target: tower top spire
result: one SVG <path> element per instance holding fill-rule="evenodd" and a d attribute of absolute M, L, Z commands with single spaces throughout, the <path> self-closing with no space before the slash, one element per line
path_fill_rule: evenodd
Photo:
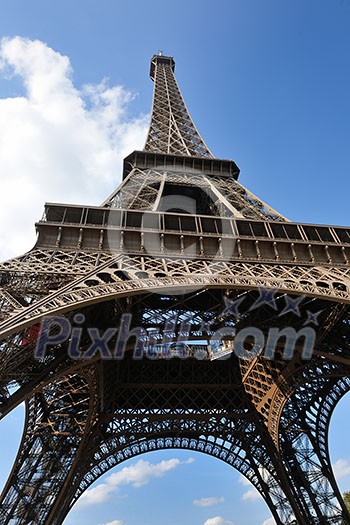
<path fill-rule="evenodd" d="M 163 51 L 160 50 L 158 54 L 159 55 L 153 55 L 152 60 L 151 58 L 150 72 L 150 76 L 153 81 L 154 79 L 155 72 L 157 65 L 162 64 L 167 65 L 172 69 L 173 73 L 175 69 L 175 62 L 173 57 L 163 55 Z"/>
<path fill-rule="evenodd" d="M 174 74 L 175 66 L 175 62 L 173 56 L 166 56 L 161 52 L 151 58 L 150 76 L 154 83 L 154 92 L 151 121 L 147 138 L 144 150 L 157 153 L 172 154 L 183 156 L 206 157 L 213 158 L 212 154 L 200 135 L 191 118 L 176 81 Z"/>

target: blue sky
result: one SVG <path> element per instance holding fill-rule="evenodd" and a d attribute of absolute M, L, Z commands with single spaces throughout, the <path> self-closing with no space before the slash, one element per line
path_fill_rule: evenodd
<path fill-rule="evenodd" d="M 143 146 L 151 104 L 153 86 L 148 76 L 150 56 L 160 50 L 175 57 L 177 79 L 192 116 L 205 141 L 217 157 L 234 159 L 241 169 L 240 182 L 290 219 L 303 222 L 347 225 L 350 182 L 350 0 L 237 0 L 160 2 L 96 0 L 54 1 L 2 0 L 0 26 L 0 52 L 0 217 L 3 226 L 0 241 L 1 259 L 22 253 L 33 245 L 35 239 L 33 223 L 41 217 L 44 201 L 100 204 L 119 182 L 123 155 Z M 240 482 L 238 473 L 216 460 L 188 452 L 170 451 L 150 454 L 121 466 L 127 469 L 114 485 L 108 501 L 74 510 L 65 525 L 142 525 L 151 524 L 261 525 L 270 515 L 264 503 L 246 494 L 250 487 Z M 341 489 L 350 489 L 350 451 L 345 437 L 350 431 L 349 414 L 350 400 L 346 397 L 336 409 L 330 435 L 332 461 L 336 463 Z M 0 482 L 6 478 L 20 438 L 23 416 L 21 407 L 0 424 Z M 141 485 L 135 480 L 139 474 L 142 479 Z"/>

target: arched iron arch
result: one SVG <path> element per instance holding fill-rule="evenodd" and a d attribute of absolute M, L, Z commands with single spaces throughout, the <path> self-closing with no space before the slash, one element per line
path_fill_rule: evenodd
<path fill-rule="evenodd" d="M 344 276 L 343 280 L 344 290 L 330 285 L 322 272 L 314 268 L 298 268 L 295 276 L 293 266 L 273 265 L 274 271 L 280 277 L 272 276 L 269 265 L 242 263 L 234 261 L 225 263 L 226 273 L 223 273 L 224 266 L 218 274 L 193 273 L 156 278 L 152 277 L 139 279 L 133 276 L 133 272 L 129 270 L 129 280 L 123 281 L 119 280 L 106 284 L 85 285 L 83 281 L 90 281 L 101 269 L 92 272 L 28 306 L 15 311 L 5 320 L 0 325 L 0 340 L 41 320 L 43 316 L 52 315 L 61 315 L 75 308 L 132 295 L 141 294 L 148 290 L 157 293 L 172 293 L 178 289 L 189 290 L 196 288 L 228 288 L 280 290 L 282 292 L 344 303 L 350 303 L 349 283 L 348 278 Z"/>
<path fill-rule="evenodd" d="M 116 451 L 111 450 L 97 465 L 91 466 L 87 477 L 82 478 L 80 486 L 73 496 L 70 504 L 65 510 L 67 515 L 79 498 L 93 483 L 110 470 L 120 465 L 124 462 L 150 452 L 166 450 L 182 450 L 198 452 L 220 460 L 231 466 L 249 480 L 259 492 L 268 506 L 275 520 L 277 525 L 287 524 L 286 517 L 292 515 L 292 510 L 278 508 L 278 498 L 285 499 L 276 474 L 266 473 L 256 465 L 252 456 L 243 458 L 240 455 L 214 441 L 212 442 L 205 440 L 205 437 L 199 438 L 188 436 L 184 435 L 175 437 L 158 435 L 137 440 L 129 447 Z"/>

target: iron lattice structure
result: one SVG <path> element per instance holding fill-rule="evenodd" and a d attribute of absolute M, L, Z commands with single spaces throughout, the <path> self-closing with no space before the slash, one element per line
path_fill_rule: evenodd
<path fill-rule="evenodd" d="M 175 80 L 173 58 L 157 55 L 151 60 L 151 77 L 155 83 L 151 123 L 144 151 L 136 151 L 124 160 L 123 183 L 100 207 L 46 204 L 44 218 L 37 223 L 38 239 L 32 251 L 1 264 L 1 311 L 0 396 L 2 418 L 25 400 L 26 416 L 23 437 L 15 464 L 2 494 L 0 506 L 1 525 L 60 525 L 81 494 L 105 472 L 127 459 L 149 451 L 176 448 L 200 451 L 226 461 L 252 482 L 267 503 L 278 525 L 328 525 L 350 520 L 332 471 L 327 440 L 329 423 L 335 405 L 350 388 L 349 368 L 350 356 L 349 312 L 350 266 L 350 230 L 342 227 L 317 226 L 290 222 L 238 183 L 239 169 L 234 162 L 214 158 L 193 124 Z M 50 345 L 38 360 L 34 354 L 43 320 L 54 315 L 70 322 L 75 329 L 67 340 Z M 255 326 L 266 345 L 246 339 L 243 353 L 236 352 L 237 338 L 224 338 L 214 352 L 209 340 L 222 329 L 243 334 Z M 118 352 L 118 337 L 124 315 L 129 315 L 131 333 L 123 360 Z M 278 333 L 273 355 L 268 353 L 271 334 L 291 326 L 299 335 L 291 354 L 289 336 Z M 105 336 L 106 346 L 91 350 L 91 326 Z M 313 354 L 305 356 L 305 327 L 314 334 Z M 108 345 L 114 359 L 102 359 Z M 75 355 L 67 352 L 77 340 Z M 179 351 L 185 351 L 185 359 L 179 359 Z"/>

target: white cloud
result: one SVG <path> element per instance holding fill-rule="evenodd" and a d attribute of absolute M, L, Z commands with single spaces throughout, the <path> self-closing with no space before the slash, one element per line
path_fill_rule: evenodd
<path fill-rule="evenodd" d="M 264 521 L 262 525 L 276 525 L 276 523 L 273 517 L 270 518 Z"/>
<path fill-rule="evenodd" d="M 58 53 L 42 42 L 16 37 L 0 40 L 0 79 L 11 82 L 11 77 L 18 76 L 23 90 L 23 95 L 10 98 L 0 98 L 0 172 L 1 182 L 0 205 L 0 221 L 3 226 L 0 241 L 0 258 L 19 254 L 32 247 L 35 241 L 34 224 L 42 216 L 44 201 L 99 205 L 116 187 L 120 179 L 122 159 L 135 149 L 143 148 L 149 117 L 130 117 L 127 111 L 134 95 L 121 86 L 109 86 L 105 79 L 98 84 L 85 86 L 79 89 L 75 86 L 72 79 L 72 69 L 69 58 Z"/>
<path fill-rule="evenodd" d="M 244 492 L 241 498 L 244 501 L 255 501 L 259 500 L 261 496 L 260 495 L 258 491 L 251 483 L 247 478 L 242 475 L 241 475 L 238 482 L 244 486 L 251 487 L 246 491 Z"/>
<path fill-rule="evenodd" d="M 209 518 L 209 519 L 205 521 L 204 525 L 234 525 L 234 523 L 233 522 L 229 520 L 225 520 L 225 519 L 219 516 L 215 516 L 217 517 Z"/>
<path fill-rule="evenodd" d="M 216 505 L 222 503 L 224 503 L 224 497 L 205 497 L 207 498 L 202 498 L 193 500 L 193 505 L 201 507 L 208 507 Z"/>
<path fill-rule="evenodd" d="M 101 524 L 104 525 L 124 525 L 124 522 L 120 520 L 114 520 L 112 521 L 107 523 Z"/>
<path fill-rule="evenodd" d="M 346 476 L 350 475 L 350 463 L 348 460 L 344 459 L 338 459 L 333 465 L 333 469 L 336 479 L 339 479 Z"/>
<path fill-rule="evenodd" d="M 259 500 L 261 496 L 255 487 L 252 487 L 252 488 L 246 491 L 242 496 L 242 500 L 245 501 L 255 501 Z"/>
<path fill-rule="evenodd" d="M 139 488 L 147 484 L 151 479 L 163 477 L 166 473 L 171 471 L 182 465 L 193 463 L 192 457 L 185 461 L 181 461 L 176 458 L 168 460 L 164 460 L 158 463 L 153 464 L 143 460 L 139 460 L 134 464 L 110 475 L 101 483 L 83 493 L 77 504 L 82 507 L 102 503 L 110 499 L 113 493 L 117 491 L 122 485 L 130 485 L 135 488 Z"/>
<path fill-rule="evenodd" d="M 251 486 L 251 482 L 244 476 L 241 474 L 238 480 L 241 485 L 246 486 Z"/>

